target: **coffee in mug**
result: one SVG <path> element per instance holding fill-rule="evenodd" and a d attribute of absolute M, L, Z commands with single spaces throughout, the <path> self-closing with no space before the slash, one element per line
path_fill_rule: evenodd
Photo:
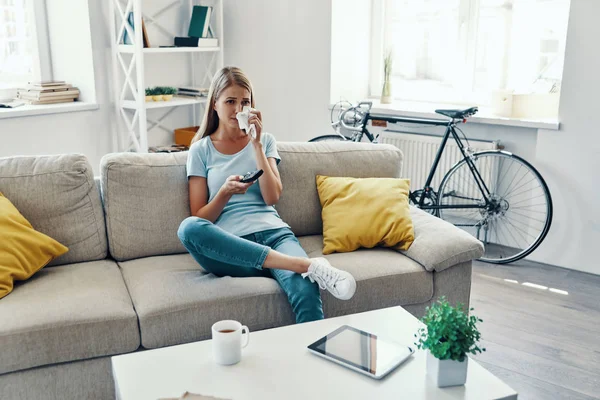
<path fill-rule="evenodd" d="M 212 325 L 212 337 L 213 357 L 216 363 L 224 365 L 232 365 L 238 363 L 241 359 L 242 353 L 242 349 L 248 345 L 249 341 L 249 328 L 237 321 L 231 320 L 223 320 Z M 243 341 L 241 337 L 245 337 Z"/>

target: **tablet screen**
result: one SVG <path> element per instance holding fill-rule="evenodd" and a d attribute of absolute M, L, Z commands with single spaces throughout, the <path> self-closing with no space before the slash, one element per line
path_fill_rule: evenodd
<path fill-rule="evenodd" d="M 412 350 L 408 347 L 378 339 L 376 335 L 371 334 L 346 325 L 344 325 L 335 331 L 312 344 L 307 346 L 312 350 L 350 365 L 374 375 L 379 375 L 388 370 L 393 366 L 410 355 Z"/>

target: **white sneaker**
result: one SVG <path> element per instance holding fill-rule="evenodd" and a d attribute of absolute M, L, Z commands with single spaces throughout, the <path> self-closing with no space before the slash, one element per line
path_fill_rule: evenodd
<path fill-rule="evenodd" d="M 308 277 L 311 282 L 317 282 L 320 288 L 324 290 L 328 290 L 335 297 L 342 300 L 347 300 L 353 297 L 356 289 L 356 282 L 353 276 L 349 273 L 338 269 L 332 266 L 326 258 L 312 258 L 307 272 L 302 274 L 303 279 L 304 278 Z"/>

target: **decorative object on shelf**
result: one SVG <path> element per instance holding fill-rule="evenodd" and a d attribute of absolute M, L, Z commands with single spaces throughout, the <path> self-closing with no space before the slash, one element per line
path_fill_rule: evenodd
<path fill-rule="evenodd" d="M 189 146 L 191 145 L 191 141 L 194 136 L 197 132 L 200 126 L 192 126 L 194 127 L 179 128 L 174 130 L 174 140 L 176 145 L 180 145 Z"/>
<path fill-rule="evenodd" d="M 418 348 L 427 350 L 427 373 L 431 379 L 434 379 L 438 387 L 456 386 L 463 385 L 466 381 L 468 362 L 468 353 L 475 354 L 486 350 L 477 346 L 481 336 L 476 324 L 483 321 L 465 311 L 463 303 L 458 303 L 456 307 L 450 306 L 445 297 L 441 297 L 438 301 L 431 306 L 426 308 L 425 314 L 421 320 L 426 326 L 419 329 L 415 336 L 418 340 L 415 344 Z"/>
<path fill-rule="evenodd" d="M 177 93 L 178 89 L 174 87 L 169 87 L 158 86 L 151 88 L 145 88 L 145 99 L 148 103 L 148 101 L 169 101 L 173 99 L 173 95 Z"/>
<path fill-rule="evenodd" d="M 383 104 L 392 104 L 391 81 L 391 75 L 393 60 L 393 55 L 391 49 L 387 51 L 387 52 L 384 58 L 384 80 L 380 102 Z"/>
<path fill-rule="evenodd" d="M 162 87 L 162 95 L 163 101 L 167 101 L 171 100 L 176 93 L 177 93 L 178 89 L 174 87 Z"/>
<path fill-rule="evenodd" d="M 155 88 L 146 88 L 145 91 L 145 100 L 146 102 L 150 102 L 153 101 L 154 89 Z"/>
<path fill-rule="evenodd" d="M 34 105 L 52 104 L 61 103 L 72 102 L 78 99 L 80 92 L 77 88 L 63 81 L 39 81 L 37 82 L 29 82 L 26 88 L 18 89 L 17 94 L 17 98 L 29 104 Z"/>

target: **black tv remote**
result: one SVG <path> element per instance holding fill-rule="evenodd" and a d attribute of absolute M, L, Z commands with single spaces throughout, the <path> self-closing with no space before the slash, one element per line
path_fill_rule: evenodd
<path fill-rule="evenodd" d="M 242 183 L 247 183 L 252 182 L 256 180 L 263 174 L 263 170 L 261 169 L 256 171 L 246 173 L 240 181 Z"/>

